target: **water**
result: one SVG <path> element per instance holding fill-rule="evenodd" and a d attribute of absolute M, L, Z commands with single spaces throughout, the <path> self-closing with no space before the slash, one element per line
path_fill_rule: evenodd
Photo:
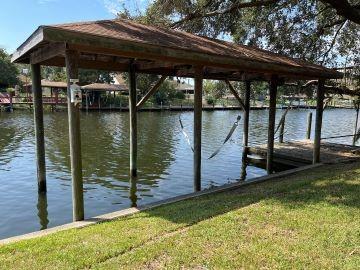
<path fill-rule="evenodd" d="M 112 112 L 81 113 L 83 168 L 84 182 L 85 216 L 89 217 L 130 207 L 136 203 L 140 205 L 183 194 L 193 192 L 192 153 L 181 132 L 178 119 L 180 114 L 188 135 L 192 138 L 193 112 L 139 112 L 138 180 L 137 191 L 129 182 L 129 131 L 128 113 Z M 12 113 L 0 113 L 0 239 L 66 223 L 72 221 L 71 184 L 67 121 L 67 112 L 46 113 L 44 117 L 46 149 L 47 183 L 48 189 L 47 196 L 38 196 L 36 177 L 33 120 L 32 113 L 24 111 L 16 111 Z M 242 122 L 238 127 L 229 143 L 225 145 L 219 154 L 211 160 L 207 159 L 221 144 L 238 115 L 237 111 L 203 112 L 203 138 L 202 183 L 203 189 L 236 181 L 240 176 L 241 160 Z M 329 109 L 324 112 L 323 136 L 351 134 L 354 126 L 355 110 Z M 285 140 L 296 139 L 303 139 L 305 135 L 307 110 L 292 110 L 287 114 Z M 250 111 L 250 142 L 266 142 L 268 111 Z M 247 166 L 247 179 L 265 175 L 265 170 L 252 166 Z M 351 144 L 351 138 L 341 138 L 328 141 Z M 281 116 L 281 111 L 277 112 L 277 122 Z"/>

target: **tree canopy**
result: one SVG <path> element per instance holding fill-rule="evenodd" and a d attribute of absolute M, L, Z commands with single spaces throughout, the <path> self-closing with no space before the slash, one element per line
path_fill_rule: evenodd
<path fill-rule="evenodd" d="M 360 59 L 360 42 L 359 38 L 360 32 L 360 1 L 356 0 L 276 0 L 196 0 L 192 1 L 184 0 L 171 1 L 165 0 L 154 0 L 144 13 L 132 13 L 124 7 L 118 16 L 122 18 L 132 18 L 144 23 L 180 29 L 197 34 L 234 40 L 234 42 L 255 46 L 293 57 L 299 58 L 326 65 L 330 67 L 340 65 L 359 65 Z"/>
<path fill-rule="evenodd" d="M 11 63 L 10 56 L 7 54 L 5 50 L 0 48 L 0 88 L 5 88 L 9 87 L 14 86 L 18 83 L 18 70 L 15 64 Z"/>

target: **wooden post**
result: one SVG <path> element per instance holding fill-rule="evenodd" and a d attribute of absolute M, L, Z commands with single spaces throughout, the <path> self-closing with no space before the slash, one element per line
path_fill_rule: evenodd
<path fill-rule="evenodd" d="M 137 111 L 136 104 L 137 106 L 136 81 L 136 74 L 134 62 L 129 65 L 129 104 L 130 126 L 130 176 L 135 177 L 137 176 Z"/>
<path fill-rule="evenodd" d="M 280 132 L 279 135 L 279 143 L 283 143 L 284 139 L 284 131 L 286 118 L 284 118 L 284 119 L 281 123 L 279 131 Z"/>
<path fill-rule="evenodd" d="M 32 74 L 32 89 L 33 93 L 34 113 L 35 138 L 36 142 L 36 152 L 37 172 L 38 188 L 38 192 L 46 192 L 46 181 L 45 146 L 44 134 L 43 111 L 42 95 L 41 78 L 41 72 L 39 63 L 31 66 Z"/>
<path fill-rule="evenodd" d="M 203 67 L 195 67 L 195 71 L 194 102 L 194 191 L 201 191 L 201 146 L 202 124 L 202 98 L 203 76 Z"/>
<path fill-rule="evenodd" d="M 276 107 L 277 85 L 277 76 L 276 78 L 275 76 L 271 78 L 270 85 L 270 92 L 269 113 L 268 134 L 267 156 L 267 173 L 270 174 L 273 172 L 273 163 L 274 141 L 275 121 L 276 111 Z"/>
<path fill-rule="evenodd" d="M 248 147 L 249 126 L 249 122 L 250 104 L 250 99 L 251 83 L 250 81 L 246 81 L 245 84 L 245 97 L 244 108 L 245 106 L 243 125 L 244 123 L 243 134 L 243 143 L 244 147 Z"/>
<path fill-rule="evenodd" d="M 68 86 L 67 91 L 68 112 L 69 130 L 70 152 L 71 165 L 72 185 L 73 216 L 73 221 L 79 221 L 84 219 L 84 211 L 83 188 L 82 168 L 81 145 L 80 120 L 80 110 L 78 104 L 76 107 L 74 103 L 71 103 L 71 91 L 70 87 L 72 83 L 69 81 L 72 79 L 78 79 L 78 52 L 70 50 L 66 50 L 66 59 L 67 81 Z"/>
<path fill-rule="evenodd" d="M 306 139 L 310 140 L 311 136 L 312 119 L 312 112 L 309 112 L 307 118 L 307 128 L 306 135 Z"/>
<path fill-rule="evenodd" d="M 323 110 L 324 90 L 324 81 L 323 79 L 319 79 L 318 83 L 317 96 L 316 112 L 315 131 L 314 141 L 313 158 L 313 164 L 319 163 L 320 161 L 320 154 L 321 134 L 322 122 Z"/>
<path fill-rule="evenodd" d="M 355 104 L 356 113 L 355 126 L 354 131 L 353 142 L 353 146 L 355 146 L 356 142 L 357 128 L 358 130 L 357 126 L 358 128 L 358 120 L 359 114 L 360 104 Z"/>

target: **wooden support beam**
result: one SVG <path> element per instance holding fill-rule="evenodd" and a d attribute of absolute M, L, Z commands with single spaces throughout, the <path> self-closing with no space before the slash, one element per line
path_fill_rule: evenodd
<path fill-rule="evenodd" d="M 38 64 L 58 56 L 64 56 L 65 54 L 66 48 L 66 44 L 62 42 L 58 43 L 52 43 L 43 47 L 38 49 L 32 53 L 31 54 L 30 59 L 30 63 L 33 64 Z"/>
<path fill-rule="evenodd" d="M 129 66 L 129 104 L 130 126 L 130 176 L 132 177 L 136 177 L 137 175 L 137 114 L 136 101 L 137 97 L 136 88 L 136 70 L 135 65 L 132 61 Z"/>
<path fill-rule="evenodd" d="M 39 64 L 31 64 L 32 78 L 32 89 L 33 93 L 34 115 L 35 136 L 36 142 L 36 152 L 37 172 L 38 188 L 38 192 L 46 192 L 46 175 L 45 152 L 44 127 L 43 118 L 43 105 L 42 98 L 41 75 L 41 70 Z"/>
<path fill-rule="evenodd" d="M 70 80 L 74 79 L 78 79 L 78 64 L 79 56 L 78 52 L 70 50 L 66 50 L 66 61 L 67 81 L 68 85 L 67 92 L 68 112 L 69 130 L 70 152 L 71 165 L 72 185 L 73 216 L 73 221 L 79 221 L 84 219 L 84 210 L 83 187 L 82 167 L 81 144 L 80 119 L 80 111 L 79 106 L 71 102 L 71 84 L 72 84 Z"/>
<path fill-rule="evenodd" d="M 251 83 L 250 81 L 246 81 L 245 84 L 245 101 L 244 106 L 245 106 L 243 122 L 244 126 L 243 131 L 243 144 L 246 149 L 248 147 L 249 129 L 249 123 L 250 105 L 250 101 L 251 87 Z"/>
<path fill-rule="evenodd" d="M 355 103 L 354 106 L 355 106 L 356 114 L 355 124 L 354 131 L 353 141 L 352 145 L 355 146 L 356 144 L 356 138 L 358 127 L 358 123 L 359 113 L 360 105 L 359 103 Z"/>
<path fill-rule="evenodd" d="M 195 75 L 194 98 L 194 191 L 201 191 L 201 147 L 202 125 L 202 99 L 203 77 L 203 67 L 198 65 L 195 69 Z"/>
<path fill-rule="evenodd" d="M 307 128 L 306 135 L 306 139 L 310 140 L 311 136 L 312 119 L 312 112 L 309 112 L 307 118 Z"/>
<path fill-rule="evenodd" d="M 279 143 L 283 143 L 284 141 L 284 131 L 285 127 L 286 117 L 284 117 L 282 122 L 280 123 L 279 136 Z"/>
<path fill-rule="evenodd" d="M 243 111 L 244 110 L 245 112 L 246 108 L 244 102 L 242 100 L 235 89 L 233 87 L 229 80 L 226 79 L 225 81 L 229 88 L 232 93 L 238 101 Z"/>
<path fill-rule="evenodd" d="M 274 142 L 275 121 L 276 111 L 276 106 L 277 88 L 278 84 L 277 79 L 278 78 L 274 76 L 270 81 L 270 92 L 269 113 L 268 133 L 267 154 L 267 161 L 266 165 L 267 173 L 269 174 L 273 173 L 273 164 Z"/>
<path fill-rule="evenodd" d="M 161 85 L 165 80 L 168 77 L 165 75 L 163 75 L 158 81 L 146 94 L 138 103 L 136 106 L 137 108 L 138 109 L 158 90 Z"/>
<path fill-rule="evenodd" d="M 317 96 L 316 116 L 315 125 L 314 147 L 313 152 L 313 164 L 319 163 L 320 161 L 320 153 L 321 137 L 322 119 L 323 113 L 324 93 L 324 80 L 320 79 L 318 83 Z"/>

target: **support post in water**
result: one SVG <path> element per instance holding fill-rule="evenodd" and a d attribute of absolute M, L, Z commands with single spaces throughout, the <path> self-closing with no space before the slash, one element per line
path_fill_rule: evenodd
<path fill-rule="evenodd" d="M 71 164 L 72 186 L 73 215 L 73 221 L 79 221 L 84 220 L 84 210 L 83 187 L 82 167 L 81 144 L 80 121 L 80 103 L 79 103 L 81 92 L 77 84 L 78 80 L 78 61 L 79 56 L 77 51 L 67 50 L 66 55 L 67 85 L 68 83 L 67 92 L 68 111 L 69 129 L 70 153 Z"/>
<path fill-rule="evenodd" d="M 245 84 L 245 99 L 244 103 L 245 107 L 243 125 L 244 123 L 243 136 L 243 142 L 244 148 L 247 148 L 248 146 L 249 126 L 249 122 L 250 104 L 250 99 L 251 83 L 250 81 L 246 81 Z"/>
<path fill-rule="evenodd" d="M 132 177 L 136 177 L 137 175 L 137 110 L 136 105 L 137 107 L 136 80 L 136 74 L 135 65 L 132 61 L 129 66 L 129 105 L 130 127 L 130 176 Z"/>
<path fill-rule="evenodd" d="M 34 122 L 35 128 L 36 150 L 37 173 L 38 187 L 38 192 L 46 192 L 46 175 L 45 152 L 44 127 L 43 116 L 42 88 L 41 85 L 41 72 L 39 64 L 31 64 L 32 78 L 32 86 L 34 109 Z"/>
<path fill-rule="evenodd" d="M 357 133 L 358 125 L 358 121 L 359 113 L 360 105 L 358 102 L 353 105 L 355 105 L 356 113 L 355 126 L 354 131 L 353 142 L 353 146 L 355 146 L 356 142 Z"/>
<path fill-rule="evenodd" d="M 195 72 L 194 103 L 194 191 L 201 191 L 201 152 L 202 116 L 202 97 L 203 75 L 203 67 L 197 66 L 195 68 Z"/>
<path fill-rule="evenodd" d="M 317 97 L 316 111 L 315 130 L 314 142 L 313 157 L 313 164 L 319 163 L 320 161 L 320 154 L 321 138 L 322 118 L 323 114 L 324 88 L 324 80 L 320 78 L 318 82 Z"/>
<path fill-rule="evenodd" d="M 273 163 L 274 141 L 275 121 L 276 111 L 276 107 L 277 87 L 278 83 L 277 76 L 272 76 L 271 80 L 270 81 L 270 92 L 269 113 L 268 133 L 267 154 L 267 164 L 266 162 L 267 173 L 270 174 L 273 172 Z"/>
<path fill-rule="evenodd" d="M 311 136 L 312 120 L 312 112 L 309 112 L 307 118 L 307 124 L 306 139 L 310 140 Z"/>

